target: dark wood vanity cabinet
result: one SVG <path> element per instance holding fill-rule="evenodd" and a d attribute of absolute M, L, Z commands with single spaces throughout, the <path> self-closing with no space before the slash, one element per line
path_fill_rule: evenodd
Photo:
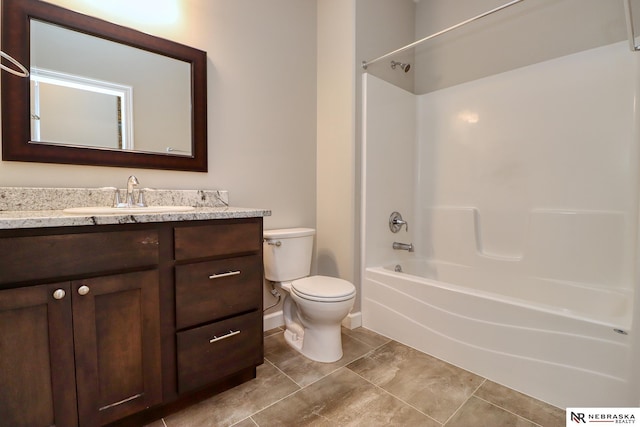
<path fill-rule="evenodd" d="M 72 324 L 71 302 L 69 298 L 55 301 L 51 294 L 62 287 L 58 285 L 41 285 L 0 291 L 0 384 L 0 426 L 77 426 L 78 422 Z M 67 283 L 62 288 L 67 294 L 71 290 Z"/>
<path fill-rule="evenodd" d="M 262 231 L 261 224 L 251 222 L 232 224 L 222 222 L 214 225 L 188 226 L 175 229 L 175 254 L 177 265 L 175 270 L 178 383 L 179 393 L 188 392 L 225 377 L 240 369 L 252 367 L 261 364 L 263 359 L 262 342 Z"/>
<path fill-rule="evenodd" d="M 0 230 L 0 389 L 0 426 L 100 426 L 149 414 L 151 418 L 189 394 L 212 388 L 240 372 L 245 381 L 248 372 L 255 376 L 255 367 L 262 363 L 262 217 L 238 220 L 221 220 L 112 226 L 67 227 L 21 230 Z M 206 240 L 217 243 L 200 247 Z"/>
<path fill-rule="evenodd" d="M 158 290 L 159 282 L 157 269 L 80 280 L 71 282 L 74 344 L 75 353 L 78 411 L 81 425 L 104 425 L 162 402 L 160 327 Z"/>
<path fill-rule="evenodd" d="M 161 393 L 158 250 L 158 234 L 154 229 L 142 230 L 57 234 L 9 233 L 0 237 L 0 286 L 8 289 L 0 290 L 0 381 L 11 387 L 0 387 L 0 425 L 15 426 L 92 426 L 103 425 L 160 403 L 162 399 Z"/>

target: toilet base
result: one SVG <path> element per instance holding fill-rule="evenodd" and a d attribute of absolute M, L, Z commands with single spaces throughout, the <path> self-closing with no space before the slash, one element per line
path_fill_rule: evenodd
<path fill-rule="evenodd" d="M 289 346 L 311 360 L 324 363 L 332 363 L 340 360 L 343 356 L 341 336 L 341 325 L 310 329 L 305 329 L 302 334 L 296 333 L 289 329 L 285 330 L 284 335 L 285 340 Z"/>
<path fill-rule="evenodd" d="M 300 352 L 302 349 L 303 340 L 303 336 L 300 336 L 300 335 L 289 330 L 285 330 L 284 335 L 285 340 L 291 347 Z"/>
<path fill-rule="evenodd" d="M 283 304 L 283 312 L 286 330 L 284 334 L 285 340 L 292 348 L 311 360 L 324 363 L 332 363 L 341 359 L 343 355 L 342 346 L 342 334 L 341 321 L 353 307 L 355 296 L 341 301 L 336 301 L 328 303 L 304 299 L 292 292 L 291 284 L 280 284 L 281 288 L 286 292 Z"/>

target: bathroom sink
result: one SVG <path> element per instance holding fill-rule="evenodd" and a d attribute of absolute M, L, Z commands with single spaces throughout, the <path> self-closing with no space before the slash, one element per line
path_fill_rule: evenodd
<path fill-rule="evenodd" d="M 63 209 L 63 212 L 69 214 L 91 215 L 114 214 L 134 214 L 157 213 L 188 212 L 196 209 L 191 206 L 158 206 L 136 207 L 125 207 L 119 208 L 104 206 L 96 206 L 94 207 L 80 207 Z"/>

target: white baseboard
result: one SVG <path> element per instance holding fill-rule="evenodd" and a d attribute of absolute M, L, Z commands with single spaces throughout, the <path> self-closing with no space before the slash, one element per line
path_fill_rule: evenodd
<path fill-rule="evenodd" d="M 362 313 L 360 312 L 357 312 L 353 313 L 349 313 L 342 322 L 342 326 L 343 326 L 348 329 L 354 329 L 362 326 Z"/>
<path fill-rule="evenodd" d="M 263 324 L 263 331 L 267 331 L 276 328 L 284 326 L 284 319 L 282 310 L 276 312 L 264 315 Z M 358 327 L 362 326 L 362 312 L 357 312 L 355 313 L 349 313 L 342 322 L 343 326 L 349 329 L 354 329 Z"/>
<path fill-rule="evenodd" d="M 284 326 L 284 322 L 283 311 L 281 310 L 276 312 L 264 315 L 263 322 L 263 331 L 266 331 L 283 326 Z"/>

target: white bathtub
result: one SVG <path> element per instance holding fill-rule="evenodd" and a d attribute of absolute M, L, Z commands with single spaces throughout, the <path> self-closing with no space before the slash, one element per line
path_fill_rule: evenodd
<path fill-rule="evenodd" d="M 532 277 L 484 277 L 472 269 L 450 264 L 437 264 L 424 261 L 406 261 L 401 264 L 403 273 L 393 271 L 395 266 L 366 268 L 362 292 L 363 326 L 468 370 L 559 407 L 636 406 L 637 402 L 630 401 L 629 364 L 629 337 L 625 334 L 630 324 L 630 296 L 623 293 L 606 292 L 568 282 L 553 281 Z"/>

